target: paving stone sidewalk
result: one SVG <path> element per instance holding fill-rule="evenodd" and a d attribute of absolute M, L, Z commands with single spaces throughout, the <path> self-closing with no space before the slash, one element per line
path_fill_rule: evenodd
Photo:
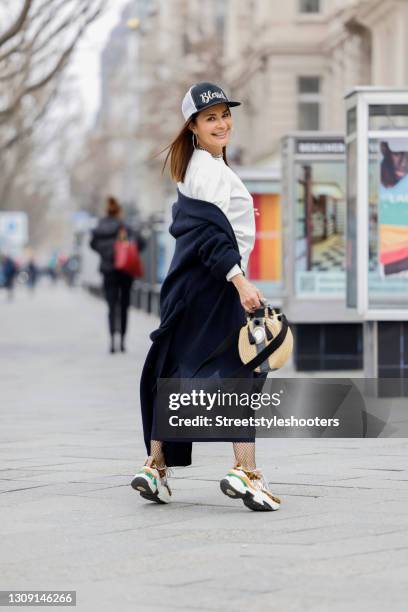
<path fill-rule="evenodd" d="M 408 594 L 408 441 L 404 439 L 324 439 L 258 440 L 258 461 L 283 503 L 279 513 L 254 513 L 220 493 L 218 481 L 233 462 L 230 443 L 195 444 L 193 467 L 176 469 L 173 484 L 175 502 L 168 506 L 158 506 L 142 501 L 129 485 L 132 474 L 144 459 L 138 400 L 139 375 L 150 341 L 147 334 L 157 326 L 157 318 L 132 310 L 127 354 L 109 355 L 107 349 L 105 304 L 79 288 L 42 287 L 32 296 L 20 289 L 10 304 L 0 290 L 0 394 L 1 408 L 0 465 L 0 590 L 77 590 L 77 610 L 91 612 L 176 610 L 304 612 L 406 610 Z"/>

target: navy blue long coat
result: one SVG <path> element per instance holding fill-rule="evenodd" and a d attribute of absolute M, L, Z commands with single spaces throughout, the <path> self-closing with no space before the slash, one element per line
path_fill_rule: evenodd
<path fill-rule="evenodd" d="M 172 222 L 169 228 L 171 235 L 176 238 L 174 254 L 160 293 L 160 326 L 149 335 L 153 343 L 150 348 L 141 374 L 140 395 L 145 444 L 149 455 L 156 396 L 156 385 L 158 377 L 191 377 L 203 361 L 222 341 L 230 332 L 246 323 L 246 315 L 234 284 L 226 280 L 226 274 L 236 264 L 240 264 L 241 258 L 235 234 L 228 219 L 218 206 L 213 203 L 185 196 L 177 189 L 178 198 L 172 208 Z M 217 371 L 220 377 L 226 378 L 242 365 L 236 343 L 197 372 L 198 377 L 207 378 Z M 163 451 L 167 465 L 191 465 L 192 442 L 177 442 L 163 441 Z"/>

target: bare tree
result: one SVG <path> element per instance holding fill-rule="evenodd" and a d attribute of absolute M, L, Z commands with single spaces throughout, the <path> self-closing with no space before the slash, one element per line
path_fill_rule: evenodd
<path fill-rule="evenodd" d="M 62 72 L 87 26 L 99 16 L 105 5 L 106 0 L 23 0 L 19 12 L 0 37 L 0 153 L 15 145 L 18 139 L 26 136 L 44 116 L 46 111 L 56 92 L 58 84 L 58 77 Z M 9 2 L 2 0 L 0 6 L 3 10 L 8 8 Z"/>
<path fill-rule="evenodd" d="M 25 210 L 29 214 L 31 239 L 38 244 L 46 228 L 47 212 L 51 203 L 55 201 L 63 171 L 56 172 L 54 166 L 58 163 L 57 143 L 62 141 L 72 119 L 72 110 L 69 106 L 67 83 L 65 68 L 85 30 L 102 13 L 107 0 L 0 0 L 0 208 Z M 64 116 L 60 112 L 53 115 L 56 100 L 64 105 Z"/>

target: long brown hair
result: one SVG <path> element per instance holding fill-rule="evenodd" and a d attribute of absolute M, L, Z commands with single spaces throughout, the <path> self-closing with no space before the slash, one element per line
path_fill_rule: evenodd
<path fill-rule="evenodd" d="M 116 218 L 120 216 L 122 211 L 122 209 L 120 205 L 116 199 L 112 196 L 108 196 L 106 202 L 106 214 L 107 216 Z"/>
<path fill-rule="evenodd" d="M 191 118 L 188 119 L 172 142 L 159 153 L 159 154 L 169 149 L 162 168 L 162 174 L 163 174 L 169 158 L 170 156 L 170 168 L 171 178 L 177 182 L 184 182 L 187 167 L 194 150 L 192 138 L 193 133 L 189 128 L 191 123 L 195 123 L 198 112 L 193 114 Z M 226 146 L 224 146 L 222 151 L 224 162 L 228 165 L 226 153 Z"/>

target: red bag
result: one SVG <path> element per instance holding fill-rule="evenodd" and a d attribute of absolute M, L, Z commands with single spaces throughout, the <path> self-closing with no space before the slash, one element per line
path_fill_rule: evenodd
<path fill-rule="evenodd" d="M 123 272 L 135 278 L 143 277 L 143 263 L 140 256 L 138 246 L 136 242 L 127 240 L 123 240 L 117 239 L 114 244 L 114 265 L 115 269 Z"/>

